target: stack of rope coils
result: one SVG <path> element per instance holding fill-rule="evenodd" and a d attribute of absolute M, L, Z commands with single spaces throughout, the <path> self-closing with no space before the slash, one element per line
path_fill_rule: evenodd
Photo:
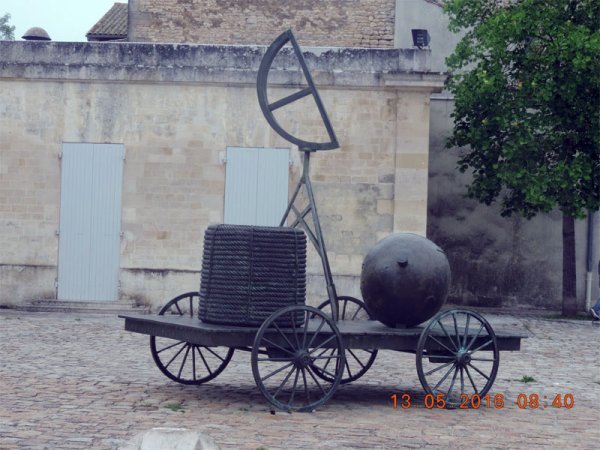
<path fill-rule="evenodd" d="M 209 323 L 251 326 L 259 326 L 267 317 L 280 308 L 291 305 L 304 304 L 306 295 L 306 236 L 303 231 L 294 228 L 235 225 L 210 225 L 205 233 L 201 278 L 199 318 L 203 321 Z M 291 316 L 285 315 L 290 318 L 290 323 L 277 323 L 283 326 L 291 326 Z M 302 316 L 301 311 L 296 319 L 298 325 Z"/>

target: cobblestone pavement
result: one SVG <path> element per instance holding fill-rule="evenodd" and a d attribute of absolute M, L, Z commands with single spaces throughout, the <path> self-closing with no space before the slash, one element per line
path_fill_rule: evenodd
<path fill-rule="evenodd" d="M 147 336 L 125 332 L 122 320 L 112 316 L 27 314 L 4 311 L 0 313 L 0 448 L 83 448 L 106 449 L 117 448 L 137 433 L 157 426 L 182 427 L 208 433 L 223 449 L 328 448 L 530 448 L 545 447 L 568 448 L 597 448 L 600 437 L 600 327 L 589 322 L 559 322 L 532 317 L 498 316 L 486 315 L 493 323 L 508 322 L 519 325 L 531 335 L 523 342 L 521 352 L 502 352 L 499 372 L 491 394 L 504 394 L 505 406 L 501 409 L 483 407 L 467 410 L 393 409 L 390 394 L 410 393 L 418 405 L 424 398 L 418 379 L 413 355 L 386 351 L 380 353 L 373 367 L 361 380 L 339 388 L 333 399 L 315 413 L 272 413 L 254 383 L 248 353 L 238 351 L 226 370 L 216 380 L 199 387 L 178 385 L 162 375 L 154 365 L 149 349 Z M 575 403 L 571 409 L 557 408 L 520 409 L 515 403 L 519 393 L 534 394 L 551 399 L 557 394 L 572 393 Z M 182 412 L 168 409 L 169 404 L 182 404 Z M 529 383 L 518 382 L 525 374 L 536 380 Z"/>

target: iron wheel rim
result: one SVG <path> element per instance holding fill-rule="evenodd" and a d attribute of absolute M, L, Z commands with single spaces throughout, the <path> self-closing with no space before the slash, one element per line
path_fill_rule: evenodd
<path fill-rule="evenodd" d="M 376 349 L 367 350 L 361 349 L 352 349 L 346 348 L 346 356 L 344 370 L 344 374 L 339 384 L 347 384 L 355 381 L 362 377 L 372 366 L 377 356 L 378 350 Z M 339 316 L 340 320 L 373 320 L 371 314 L 363 301 L 349 296 L 341 296 L 337 298 L 339 309 Z M 327 312 L 327 308 L 331 309 L 331 303 L 327 299 L 316 308 L 326 313 L 331 317 L 333 312 Z M 331 381 L 331 378 L 324 373 L 317 371 L 317 375 L 324 380 Z M 356 305 L 356 309 L 348 308 L 349 304 Z"/>
<path fill-rule="evenodd" d="M 416 352 L 416 363 L 419 379 L 426 393 L 435 396 L 442 394 L 446 406 L 453 408 L 470 404 L 476 394 L 481 402 L 493 385 L 498 371 L 500 356 L 496 336 L 489 322 L 481 315 L 472 311 L 455 309 L 440 313 L 431 320 L 420 336 Z"/>
<path fill-rule="evenodd" d="M 161 372 L 170 379 L 181 384 L 190 385 L 199 385 L 207 382 L 215 378 L 227 367 L 234 353 L 234 348 L 216 347 L 208 347 L 184 341 L 154 336 L 150 336 L 150 348 L 154 362 Z M 187 292 L 174 298 L 162 307 L 158 315 L 172 314 L 177 315 L 188 315 L 192 317 L 196 317 L 199 298 L 199 292 Z"/>
<path fill-rule="evenodd" d="M 334 394 L 342 378 L 345 356 L 342 337 L 333 320 L 317 309 L 309 306 L 293 305 L 279 310 L 272 314 L 260 327 L 255 338 L 251 356 L 252 371 L 257 386 L 265 398 L 275 407 L 284 411 L 309 412 L 326 403 Z M 319 379 L 314 370 L 315 366 L 331 375 L 331 381 Z M 280 326 L 276 322 L 286 318 L 293 323 L 291 327 Z M 335 350 L 332 354 L 320 355 L 319 351 L 329 347 Z M 301 320 L 294 316 L 300 314 Z M 308 320 L 313 316 L 312 323 Z"/>

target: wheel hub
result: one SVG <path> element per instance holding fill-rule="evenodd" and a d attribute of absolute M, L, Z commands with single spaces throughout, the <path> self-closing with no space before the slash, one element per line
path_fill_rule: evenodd
<path fill-rule="evenodd" d="M 468 365 L 471 361 L 471 357 L 470 353 L 462 350 L 457 353 L 457 361 L 459 365 L 463 367 Z"/>
<path fill-rule="evenodd" d="M 305 368 L 312 364 L 312 359 L 309 354 L 306 350 L 300 350 L 298 351 L 297 351 L 294 357 L 294 363 L 297 367 L 304 368 Z"/>

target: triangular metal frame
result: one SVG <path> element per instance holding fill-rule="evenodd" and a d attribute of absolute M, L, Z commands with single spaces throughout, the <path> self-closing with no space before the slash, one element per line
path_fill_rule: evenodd
<path fill-rule="evenodd" d="M 257 80 L 257 91 L 259 104 L 268 123 L 283 138 L 296 145 L 303 154 L 303 172 L 280 223 L 280 226 L 285 226 L 291 213 L 295 215 L 293 222 L 289 226 L 296 228 L 302 227 L 313 244 L 320 257 L 327 288 L 327 294 L 331 305 L 333 320 L 337 321 L 339 316 L 338 310 L 337 294 L 328 258 L 310 177 L 310 158 L 312 153 L 319 150 L 331 150 L 339 147 L 338 141 L 319 94 L 307 66 L 300 48 L 291 30 L 288 30 L 275 39 L 266 51 L 259 68 Z M 281 127 L 274 116 L 273 111 L 300 99 L 312 94 L 328 134 L 330 142 L 312 142 L 300 139 L 290 134 Z M 307 83 L 308 87 L 275 102 L 269 103 L 267 94 L 268 74 L 275 58 L 279 52 L 288 42 L 292 45 L 295 55 L 298 60 Z M 296 203 L 299 193 L 304 189 L 309 205 L 300 210 Z M 313 224 L 312 228 L 305 219 L 310 213 Z"/>

